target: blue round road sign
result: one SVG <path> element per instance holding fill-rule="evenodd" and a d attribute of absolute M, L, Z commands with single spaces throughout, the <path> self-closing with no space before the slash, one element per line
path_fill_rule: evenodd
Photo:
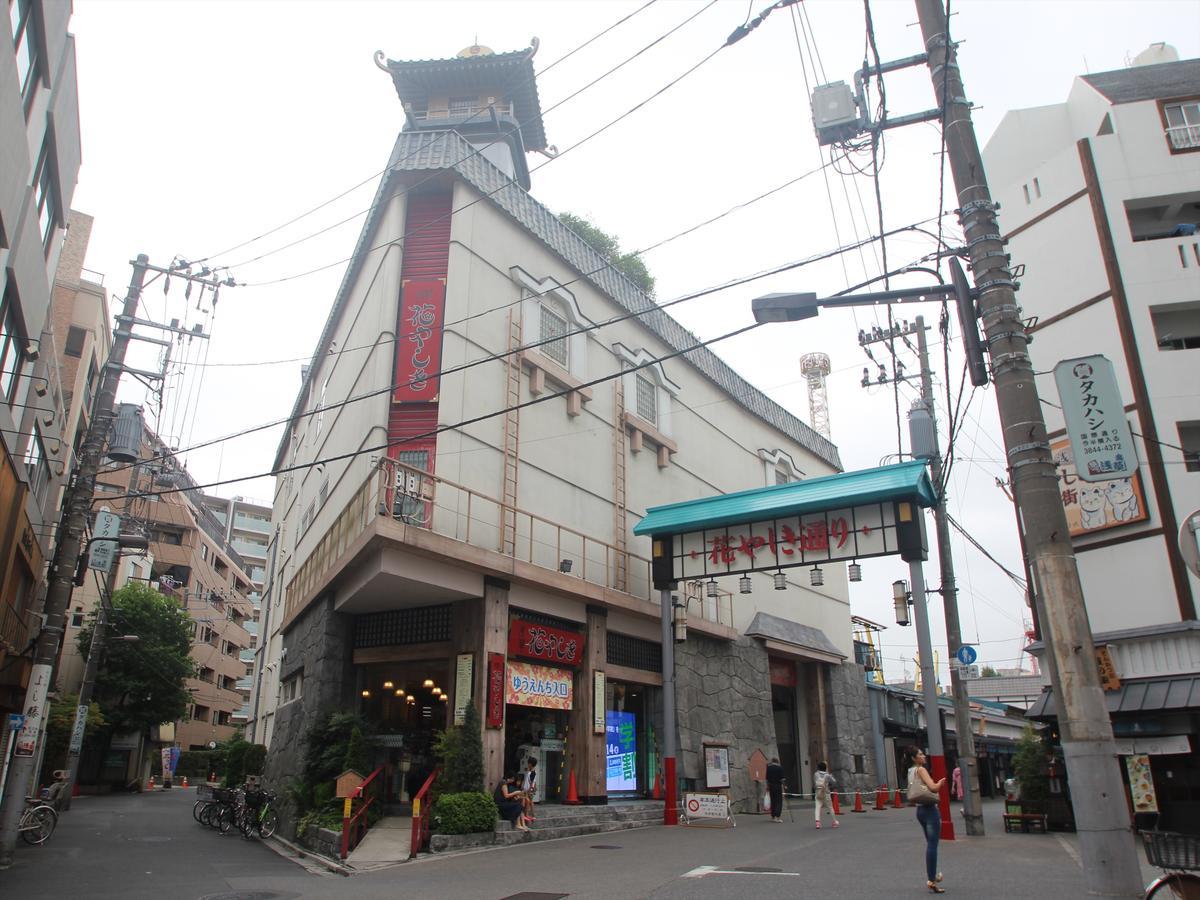
<path fill-rule="evenodd" d="M 964 666 L 971 665 L 977 660 L 977 651 L 972 646 L 966 645 L 962 645 L 956 654 L 959 662 Z"/>

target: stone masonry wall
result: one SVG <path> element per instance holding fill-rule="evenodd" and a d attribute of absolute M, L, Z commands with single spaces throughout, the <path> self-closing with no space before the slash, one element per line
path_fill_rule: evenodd
<path fill-rule="evenodd" d="M 697 789 L 704 789 L 704 742 L 728 743 L 730 748 L 730 799 L 735 811 L 742 812 L 755 810 L 755 788 L 748 771 L 748 759 L 757 748 L 769 758 L 777 754 L 767 654 L 763 645 L 754 639 L 742 637 L 735 643 L 708 638 L 693 632 L 685 643 L 676 645 L 675 651 L 677 712 L 679 731 L 679 777 L 692 780 Z"/>
<path fill-rule="evenodd" d="M 880 770 L 875 756 L 869 700 L 864 668 L 853 662 L 826 666 L 826 699 L 828 716 L 829 764 L 841 790 L 872 790 L 881 783 Z M 855 754 L 863 757 L 863 774 L 855 774 Z"/>
<path fill-rule="evenodd" d="M 280 682 L 287 680 L 299 671 L 304 672 L 300 698 L 277 709 L 271 742 L 268 751 L 264 773 L 264 783 L 284 797 L 287 784 L 302 774 L 306 732 L 312 724 L 336 710 L 352 709 L 355 684 L 352 663 L 353 621 L 351 617 L 334 611 L 332 595 L 315 602 L 285 633 Z M 285 802 L 282 812 L 286 834 L 294 828 L 293 812 Z"/>

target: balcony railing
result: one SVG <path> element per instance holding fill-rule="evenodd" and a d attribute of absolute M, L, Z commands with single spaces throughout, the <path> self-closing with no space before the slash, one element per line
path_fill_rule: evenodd
<path fill-rule="evenodd" d="M 489 106 L 474 106 L 459 106 L 449 109 L 417 110 L 410 111 L 411 117 L 416 121 L 473 119 L 484 123 L 490 115 Z M 497 115 L 513 117 L 514 113 L 513 104 L 494 104 Z"/>
<path fill-rule="evenodd" d="M 15 655 L 24 651 L 31 635 L 29 620 L 8 602 L 1 602 L 0 607 L 0 649 Z"/>
<path fill-rule="evenodd" d="M 1200 125 L 1185 125 L 1181 126 L 1174 126 L 1166 128 L 1166 134 L 1173 148 L 1179 150 L 1200 148 Z"/>
<path fill-rule="evenodd" d="M 253 663 L 255 658 L 256 651 L 253 649 L 244 649 L 239 652 L 239 660 L 244 663 Z"/>
<path fill-rule="evenodd" d="M 291 617 L 339 557 L 379 517 L 385 517 L 478 547 L 511 555 L 514 559 L 556 572 L 564 571 L 587 582 L 657 603 L 658 597 L 652 586 L 650 560 L 617 548 L 610 544 L 516 506 L 510 506 L 476 490 L 385 458 L 357 491 L 288 584 L 286 614 Z M 700 583 L 686 583 L 683 588 L 690 616 L 733 627 L 732 595 L 722 590 L 716 598 L 706 597 Z"/>

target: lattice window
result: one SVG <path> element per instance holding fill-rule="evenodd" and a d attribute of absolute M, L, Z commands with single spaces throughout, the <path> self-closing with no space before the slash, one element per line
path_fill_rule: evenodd
<path fill-rule="evenodd" d="M 607 664 L 620 666 L 654 672 L 662 672 L 662 649 L 659 643 L 608 631 L 607 638 Z"/>
<path fill-rule="evenodd" d="M 451 639 L 452 605 L 441 605 L 389 611 L 359 616 L 355 623 L 354 645 L 356 649 L 381 646 L 393 646 L 447 641 Z"/>
<path fill-rule="evenodd" d="M 540 341 L 548 341 L 539 345 L 538 350 L 565 368 L 569 368 L 569 343 L 566 335 L 568 331 L 568 320 L 551 307 L 544 301 L 540 306 Z"/>
<path fill-rule="evenodd" d="M 635 378 L 636 386 L 636 410 L 639 417 L 653 425 L 657 425 L 658 419 L 657 388 L 653 381 L 638 374 Z"/>
<path fill-rule="evenodd" d="M 509 619 L 520 619 L 540 626 L 566 631 L 578 632 L 584 629 L 584 625 L 544 614 L 526 610 L 514 609 Z"/>

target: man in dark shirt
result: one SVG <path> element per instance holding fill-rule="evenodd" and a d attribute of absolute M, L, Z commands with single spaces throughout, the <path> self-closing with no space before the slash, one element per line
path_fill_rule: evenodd
<path fill-rule="evenodd" d="M 766 776 L 770 802 L 770 816 L 772 822 L 782 823 L 783 800 L 784 770 L 777 757 L 772 757 L 766 769 Z"/>

